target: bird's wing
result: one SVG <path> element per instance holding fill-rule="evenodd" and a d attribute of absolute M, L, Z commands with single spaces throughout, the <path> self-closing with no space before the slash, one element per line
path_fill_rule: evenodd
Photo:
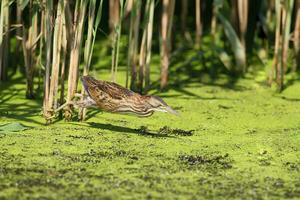
<path fill-rule="evenodd" d="M 97 100 L 102 100 L 100 99 L 107 98 L 113 100 L 120 100 L 128 98 L 134 96 L 139 95 L 115 83 L 110 82 L 106 81 L 97 80 L 92 77 L 88 76 L 82 78 L 83 86 L 84 84 L 85 89 L 91 98 L 95 100 L 97 103 Z"/>
<path fill-rule="evenodd" d="M 112 82 L 102 81 L 97 84 L 97 88 L 103 92 L 109 95 L 112 99 L 116 99 L 120 100 L 126 98 L 128 98 L 136 94 L 136 93 L 133 92 L 117 84 Z"/>

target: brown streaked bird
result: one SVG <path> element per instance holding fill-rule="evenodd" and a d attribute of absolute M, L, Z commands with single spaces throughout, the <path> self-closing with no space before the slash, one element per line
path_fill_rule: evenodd
<path fill-rule="evenodd" d="M 156 111 L 164 112 L 168 112 L 172 114 L 178 115 L 178 113 L 166 104 L 160 97 L 147 95 L 141 95 L 125 88 L 115 83 L 106 81 L 98 80 L 90 76 L 84 76 L 81 78 L 84 88 L 88 95 L 87 99 L 77 105 L 81 107 L 88 107 L 95 106 L 99 108 L 104 111 L 115 113 L 130 114 L 134 114 L 141 117 L 147 117 L 152 115 Z"/>

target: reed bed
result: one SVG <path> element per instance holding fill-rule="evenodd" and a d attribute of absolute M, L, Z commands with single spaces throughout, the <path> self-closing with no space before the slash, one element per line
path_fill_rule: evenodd
<path fill-rule="evenodd" d="M 151 81 L 151 60 L 153 54 L 160 54 L 160 66 L 161 70 L 159 84 L 161 90 L 168 89 L 170 68 L 172 64 L 172 54 L 178 52 L 182 46 L 193 48 L 200 53 L 204 51 L 201 45 L 205 38 L 210 37 L 212 54 L 233 76 L 245 76 L 254 57 L 259 58 L 262 64 L 273 63 L 266 74 L 266 79 L 270 85 L 275 85 L 278 91 L 282 91 L 285 86 L 285 75 L 292 72 L 296 76 L 300 59 L 300 0 L 288 0 L 284 1 L 276 0 L 253 1 L 245 0 L 216 0 L 212 1 L 198 0 L 193 1 L 173 0 L 148 0 L 144 1 L 132 0 L 114 0 L 110 1 L 82 0 L 69 1 L 65 0 L 54 1 L 50 0 L 37 1 L 31 0 L 2 0 L 0 18 L 0 82 L 9 81 L 8 72 L 17 73 L 18 68 L 23 71 L 26 79 L 26 98 L 35 98 L 38 86 L 43 85 L 43 114 L 48 124 L 59 116 L 71 121 L 74 115 L 73 108 L 71 104 L 77 93 L 81 93 L 81 101 L 86 96 L 83 87 L 78 87 L 78 81 L 80 76 L 89 74 L 92 63 L 93 50 L 100 29 L 104 30 L 106 25 L 103 19 L 108 20 L 109 40 L 111 52 L 111 81 L 119 82 L 117 78 L 120 53 L 120 42 L 122 37 L 126 37 L 128 42 L 125 86 L 141 93 L 147 93 L 156 80 Z M 84 120 L 86 109 L 79 109 L 79 119 Z M 262 49 L 266 52 L 264 58 L 257 52 Z M 14 55 L 17 61 L 11 59 Z M 152 45 L 156 45 L 154 51 Z M 37 84 L 35 79 L 39 80 Z"/>

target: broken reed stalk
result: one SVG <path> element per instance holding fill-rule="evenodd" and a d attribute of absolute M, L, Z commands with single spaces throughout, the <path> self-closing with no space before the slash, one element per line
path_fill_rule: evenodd
<path fill-rule="evenodd" d="M 137 58 L 138 45 L 139 37 L 139 31 L 141 12 L 141 1 L 135 0 L 134 0 L 133 5 L 133 6 L 130 18 L 130 23 L 129 42 L 128 53 L 127 64 L 126 85 L 127 89 L 128 87 L 129 83 L 129 70 L 131 75 L 130 85 L 130 89 L 134 91 L 138 90 L 137 89 L 137 62 L 136 64 Z"/>
<path fill-rule="evenodd" d="M 77 88 L 78 74 L 80 59 L 81 49 L 83 37 L 84 29 L 84 25 L 86 10 L 88 2 L 89 1 L 83 0 L 80 1 L 80 6 L 78 6 L 77 5 L 74 13 L 74 19 L 76 20 L 73 27 L 73 32 L 72 36 L 73 37 L 68 40 L 73 41 L 71 44 L 69 68 L 68 85 L 67 102 L 71 102 L 76 92 Z M 72 110 L 71 106 L 67 106 L 64 115 L 66 120 L 71 120 L 72 116 Z M 73 26 L 71 25 L 67 25 L 68 27 Z M 77 1 L 77 4 L 79 5 L 79 1 Z M 73 23 L 69 21 L 68 21 L 67 23 Z M 68 15 L 68 13 L 65 14 Z"/>
<path fill-rule="evenodd" d="M 114 38 L 113 40 L 112 57 L 112 81 L 115 82 L 116 82 L 116 77 L 118 69 L 119 57 L 120 38 L 121 34 L 122 26 L 122 22 L 124 10 L 124 0 L 120 0 L 120 13 L 118 22 L 114 29 L 115 31 L 113 38 Z"/>
<path fill-rule="evenodd" d="M 160 85 L 161 89 L 165 89 L 167 85 L 168 79 L 169 58 L 170 56 L 170 40 L 172 25 L 172 18 L 174 10 L 175 4 L 175 0 L 163 0 L 162 2 L 163 4 L 161 22 L 161 81 Z"/>
<path fill-rule="evenodd" d="M 202 32 L 201 15 L 201 0 L 196 0 L 196 9 L 195 7 L 196 13 L 196 40 L 195 38 L 196 44 L 196 48 L 200 48 L 201 38 Z"/>
<path fill-rule="evenodd" d="M 234 54 L 235 62 L 236 66 L 237 67 L 233 68 L 237 73 L 241 74 L 245 68 L 246 64 L 246 56 L 245 52 L 246 52 L 235 30 L 232 25 L 222 14 L 218 8 L 216 13 L 218 18 L 222 24 L 224 29 L 225 34 L 231 46 L 231 48 Z M 226 60 L 228 60 L 223 58 L 224 62 Z"/>
<path fill-rule="evenodd" d="M 9 0 L 2 0 L 1 4 L 0 23 L 0 81 L 6 80 L 7 78 L 7 69 L 9 60 L 10 40 L 10 29 L 9 31 L 10 25 L 9 19 L 10 17 Z"/>

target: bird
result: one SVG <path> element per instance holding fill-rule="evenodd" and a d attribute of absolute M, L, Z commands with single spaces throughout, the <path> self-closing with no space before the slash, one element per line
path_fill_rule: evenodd
<path fill-rule="evenodd" d="M 85 91 L 88 97 L 83 101 L 77 103 L 77 106 L 82 107 L 95 107 L 99 108 L 104 111 L 113 113 L 126 114 L 133 114 L 140 117 L 148 117 L 152 115 L 155 111 L 171 113 L 171 114 L 178 115 L 178 112 L 173 109 L 164 101 L 158 96 L 144 95 L 134 92 L 113 82 L 98 80 L 89 75 L 85 76 L 82 76 L 81 80 Z"/>

